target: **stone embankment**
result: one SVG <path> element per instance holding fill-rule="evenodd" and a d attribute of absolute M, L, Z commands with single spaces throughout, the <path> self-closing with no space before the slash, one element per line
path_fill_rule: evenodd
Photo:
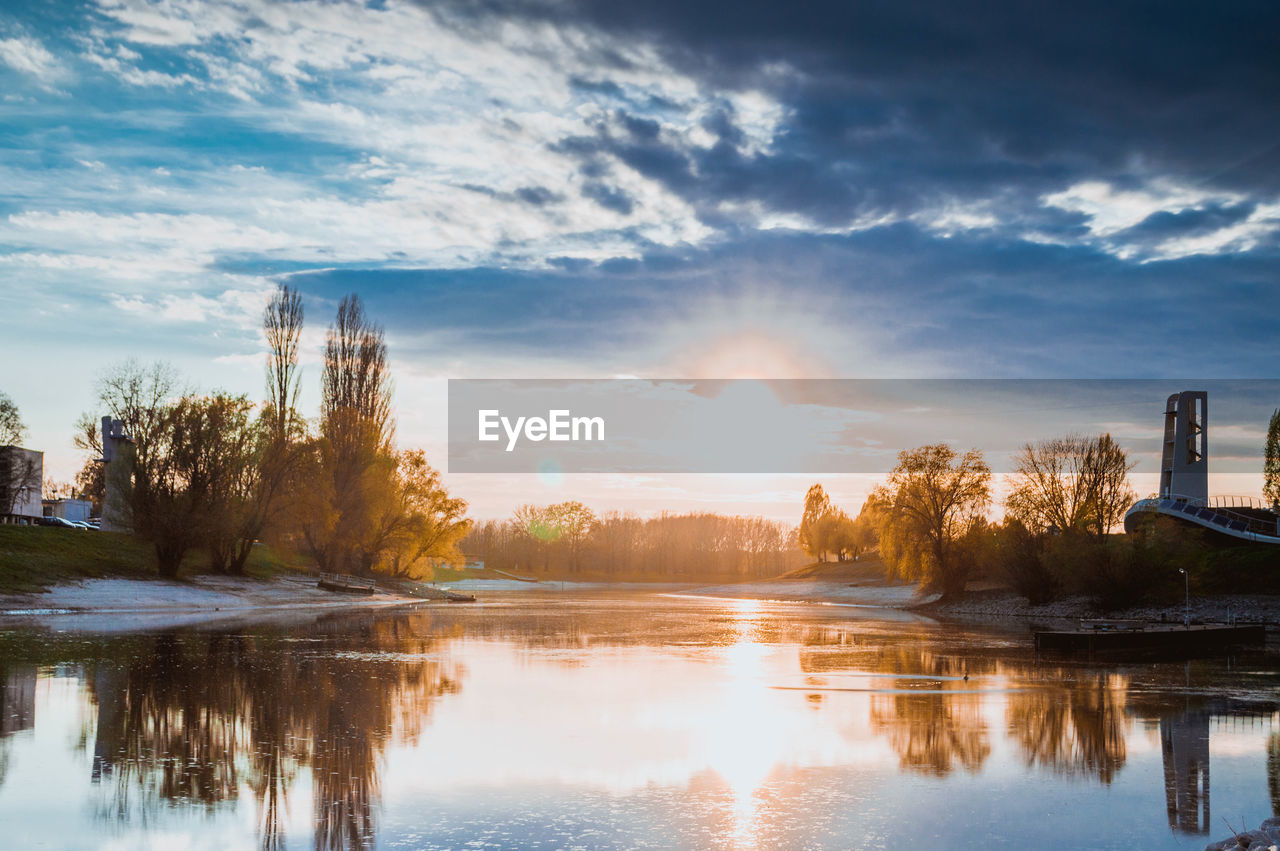
<path fill-rule="evenodd" d="M 958 601 L 925 603 L 911 608 L 925 614 L 940 616 L 1012 618 L 1021 620 L 1070 619 L 1101 616 L 1152 621 L 1182 622 L 1186 613 L 1186 605 L 1141 606 L 1119 611 L 1100 612 L 1085 596 L 1069 597 L 1034 607 L 1024 598 L 1010 591 L 981 591 Z M 1258 595 L 1232 595 L 1190 599 L 1190 617 L 1192 621 L 1280 624 L 1280 596 Z"/>

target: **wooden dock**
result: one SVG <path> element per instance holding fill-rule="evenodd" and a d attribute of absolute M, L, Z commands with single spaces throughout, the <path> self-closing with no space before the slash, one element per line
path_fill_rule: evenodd
<path fill-rule="evenodd" d="M 1261 645 L 1265 642 L 1265 627 L 1260 625 L 1198 624 L 1188 626 L 1165 624 L 1147 624 L 1131 621 L 1095 621 L 1082 621 L 1079 629 L 1042 631 L 1035 632 L 1035 647 L 1037 651 L 1056 651 L 1093 653 L 1124 652 L 1190 654 L 1227 649 L 1238 646 Z"/>

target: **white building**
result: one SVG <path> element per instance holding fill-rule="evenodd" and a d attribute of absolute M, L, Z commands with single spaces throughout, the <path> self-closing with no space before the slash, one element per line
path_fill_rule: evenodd
<path fill-rule="evenodd" d="M 41 492 L 43 477 L 43 453 L 15 446 L 0 446 L 0 522 L 25 524 L 36 522 L 43 514 Z"/>
<path fill-rule="evenodd" d="M 90 518 L 92 510 L 92 502 L 88 500 L 65 498 L 45 501 L 49 512 L 49 516 L 56 517 L 75 522 L 84 522 Z"/>

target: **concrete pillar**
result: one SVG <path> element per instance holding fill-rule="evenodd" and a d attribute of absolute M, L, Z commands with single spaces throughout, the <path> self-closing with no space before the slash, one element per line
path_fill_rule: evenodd
<path fill-rule="evenodd" d="M 1160 497 L 1185 497 L 1203 501 L 1208 499 L 1207 397 L 1207 391 L 1183 391 L 1169 397 L 1166 404 L 1164 438 L 1162 452 Z"/>
<path fill-rule="evenodd" d="M 128 490 L 131 485 L 133 442 L 125 432 L 123 421 L 104 416 L 101 420 L 101 428 L 104 470 L 104 496 L 101 523 L 102 531 L 132 532 L 128 505 Z"/>

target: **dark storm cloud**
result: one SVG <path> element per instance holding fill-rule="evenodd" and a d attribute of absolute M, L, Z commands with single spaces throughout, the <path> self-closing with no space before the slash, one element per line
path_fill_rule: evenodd
<path fill-rule="evenodd" d="M 635 206 L 633 200 L 624 190 L 599 182 L 592 181 L 584 184 L 582 188 L 583 196 L 592 199 L 603 208 L 614 211 L 622 215 L 629 215 Z"/>
<path fill-rule="evenodd" d="M 1119 234 L 1119 238 L 1126 242 L 1161 241 L 1173 238 L 1191 236 L 1217 231 L 1245 220 L 1255 211 L 1257 205 L 1250 203 L 1230 205 L 1207 205 L 1200 209 L 1185 210 L 1177 213 L 1164 211 L 1154 213 L 1135 226 Z"/>
<path fill-rule="evenodd" d="M 393 332 L 433 330 L 467 340 L 486 353 L 538 357 L 580 357 L 596 363 L 644 342 L 653 325 L 678 316 L 697 320 L 700 311 L 718 309 L 702 296 L 737 292 L 735 283 L 748 277 L 768 281 L 798 305 L 825 304 L 823 320 L 853 336 L 887 341 L 883 362 L 832 363 L 837 374 L 884 374 L 900 351 L 941 356 L 948 375 L 972 377 L 1275 377 L 1273 316 L 1280 314 L 1280 290 L 1273 285 L 1277 251 L 1133 264 L 1093 248 L 1046 245 L 994 238 L 958 240 L 933 237 L 899 224 L 840 237 L 757 232 L 707 250 L 662 248 L 638 259 L 616 259 L 592 265 L 566 260 L 554 273 L 507 270 L 330 271 L 295 275 L 293 281 L 307 294 L 333 298 L 357 288 Z M 1231 345 L 1203 345 L 1209 340 L 1231 340 Z"/>
<path fill-rule="evenodd" d="M 595 262 L 522 256 L 512 265 L 550 263 L 549 272 L 489 268 L 465 272 L 330 272 L 296 276 L 304 291 L 331 294 L 357 287 L 408 328 L 417 318 L 487 351 L 606 362 L 617 350 L 646 345 L 644 329 L 716 309 L 716 294 L 733 299 L 747 281 L 761 281 L 831 326 L 881 343 L 868 362 L 831 365 L 838 374 L 889 374 L 903 354 L 921 354 L 956 376 L 1267 377 L 1274 375 L 1274 317 L 1280 313 L 1279 245 L 1263 225 L 1252 230 L 1248 250 L 1167 259 L 1164 243 L 1215 234 L 1251 220 L 1280 194 L 1280 5 L 1246 2 L 1223 8 L 1185 4 L 876 3 L 724 3 L 490 0 L 482 3 L 428 4 L 440 19 L 477 37 L 509 21 L 584 29 L 601 37 L 575 40 L 573 89 L 603 107 L 589 129 L 551 142 L 552 149 L 576 161 L 581 195 L 626 216 L 642 203 L 627 193 L 623 171 L 635 171 L 685 200 L 716 235 L 695 246 L 658 247 L 633 239 L 642 255 Z M 1086 210 L 1047 205 L 1045 197 L 1090 180 L 1110 184 L 1089 203 L 1124 205 L 1124 193 L 1171 202 L 1121 232 L 1099 228 Z M 643 43 L 702 86 L 686 103 L 656 102 L 618 74 Z M 752 116 L 735 111 L 735 94 L 761 90 L 784 108 L 769 145 L 752 136 Z M 838 232 L 857 220 L 865 229 L 843 234 L 755 230 L 752 210 L 794 214 Z M 704 134 L 696 143 L 672 116 L 697 109 Z M 969 218 L 954 229 L 935 217 L 949 211 Z"/>
<path fill-rule="evenodd" d="M 512 19 L 585 27 L 623 44 L 649 42 L 677 69 L 724 90 L 763 89 L 791 110 L 770 153 L 744 154 L 740 117 L 722 110 L 711 128 L 721 141 L 708 152 L 660 134 L 653 120 L 624 111 L 594 138 L 571 140 L 587 159 L 609 155 L 673 189 L 711 219 L 713 205 L 724 200 L 759 200 L 772 209 L 807 214 L 824 223 L 893 212 L 905 215 L 945 199 L 997 199 L 1011 218 L 1032 214 L 1038 197 L 1083 179 L 1100 178 L 1119 183 L 1146 175 L 1170 175 L 1192 183 L 1256 194 L 1280 191 L 1280 112 L 1273 103 L 1280 88 L 1280 6 L 1259 1 L 1224 5 L 1181 3 L 1107 4 L 824 2 L 793 4 L 753 2 L 724 3 L 492 0 L 477 4 L 429 4 L 445 22 L 478 29 Z M 600 92 L 616 90 L 604 66 L 589 86 Z"/>
<path fill-rule="evenodd" d="M 508 201 L 515 201 L 535 207 L 542 207 L 559 203 L 564 200 L 564 195 L 543 186 L 531 186 L 519 188 L 512 192 L 503 192 L 490 187 L 477 184 L 462 184 L 461 188 L 497 199 Z"/>

